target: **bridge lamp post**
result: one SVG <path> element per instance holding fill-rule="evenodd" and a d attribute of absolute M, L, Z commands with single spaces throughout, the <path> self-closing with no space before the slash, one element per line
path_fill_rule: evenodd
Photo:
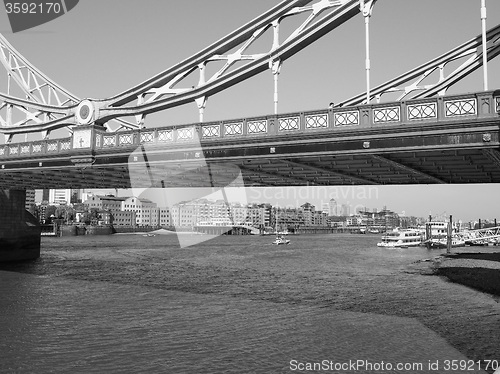
<path fill-rule="evenodd" d="M 365 37 L 366 59 L 365 63 L 366 75 L 366 101 L 368 105 L 370 101 L 370 66 L 369 43 L 369 20 L 372 13 L 374 2 L 375 4 L 376 0 L 359 0 L 360 10 L 365 20 Z"/>
<path fill-rule="evenodd" d="M 486 0 L 481 0 L 481 13 L 482 33 L 482 37 L 483 71 L 483 79 L 484 91 L 488 91 L 488 72 L 487 65 L 486 32 L 486 20 L 487 16 L 486 7 Z"/>

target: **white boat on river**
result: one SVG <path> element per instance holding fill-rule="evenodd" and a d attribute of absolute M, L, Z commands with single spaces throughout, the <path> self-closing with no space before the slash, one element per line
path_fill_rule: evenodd
<path fill-rule="evenodd" d="M 376 244 L 379 247 L 400 248 L 413 247 L 418 246 L 422 244 L 423 236 L 422 232 L 420 230 L 410 229 L 402 229 L 388 232 L 381 237 L 382 241 Z"/>
<path fill-rule="evenodd" d="M 271 243 L 277 245 L 289 244 L 290 242 L 289 238 L 288 240 L 284 235 L 280 235 L 275 238 L 275 240 Z"/>

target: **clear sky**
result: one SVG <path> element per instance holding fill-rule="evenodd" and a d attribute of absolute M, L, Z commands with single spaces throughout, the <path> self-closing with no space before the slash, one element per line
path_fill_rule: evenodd
<path fill-rule="evenodd" d="M 66 15 L 36 28 L 14 34 L 10 30 L 5 10 L 0 7 L 0 31 L 18 51 L 52 79 L 80 98 L 105 98 L 125 90 L 185 59 L 277 4 L 279 0 L 80 0 L 79 5 Z M 374 86 L 413 68 L 480 34 L 480 0 L 377 0 L 370 22 L 371 81 Z M 329 101 L 338 102 L 365 91 L 365 62 L 364 19 L 359 15 L 283 63 L 279 80 L 279 113 L 328 107 Z M 462 219 L 500 217 L 500 190 L 498 185 L 430 186 L 379 186 L 376 197 L 358 199 L 361 205 L 380 208 L 384 206 L 407 214 L 424 216 L 446 212 Z M 273 79 L 269 70 L 208 99 L 205 115 L 206 121 L 254 116 L 273 112 Z M 272 196 L 283 205 L 295 203 L 300 194 L 313 203 L 319 204 L 330 197 L 338 196 L 338 200 L 354 206 L 358 205 L 351 196 L 356 196 L 360 189 L 333 188 L 328 192 L 317 193 L 304 187 L 290 194 L 282 189 L 269 190 L 267 196 Z M 196 122 L 199 116 L 196 105 L 192 104 L 150 116 L 146 124 L 151 127 L 163 125 Z M 480 70 L 453 88 L 448 93 L 478 91 L 482 89 L 482 71 Z M 488 29 L 500 23 L 500 0 L 487 0 Z M 489 89 L 500 88 L 500 57 L 489 63 Z M 259 192 L 249 191 L 249 199 L 264 196 Z"/>

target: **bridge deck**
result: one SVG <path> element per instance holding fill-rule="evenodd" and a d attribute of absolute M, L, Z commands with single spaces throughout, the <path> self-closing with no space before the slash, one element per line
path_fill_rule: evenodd
<path fill-rule="evenodd" d="M 464 183 L 500 183 L 500 91 L 461 95 L 277 115 L 243 119 L 110 133 L 97 126 L 84 126 L 76 127 L 72 138 L 0 145 L 0 188 L 116 188 L 143 187 L 224 186 L 229 184 L 270 186 Z"/>

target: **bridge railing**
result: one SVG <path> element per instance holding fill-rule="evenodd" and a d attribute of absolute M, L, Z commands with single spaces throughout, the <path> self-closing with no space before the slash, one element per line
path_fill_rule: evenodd
<path fill-rule="evenodd" d="M 371 128 L 386 126 L 429 124 L 467 119 L 495 117 L 500 117 L 500 92 L 485 92 L 405 101 L 366 105 L 354 107 L 337 108 L 238 119 L 181 125 L 168 128 L 156 128 L 112 134 L 101 134 L 102 139 L 98 139 L 96 143 L 102 148 L 143 144 L 155 144 L 168 143 L 183 144 L 195 141 L 210 142 L 221 140 L 248 138 L 263 138 L 267 135 L 289 135 L 319 131 L 335 131 L 344 129 Z"/>
<path fill-rule="evenodd" d="M 353 107 L 338 107 L 327 109 L 229 120 L 136 130 L 114 133 L 94 131 L 93 148 L 98 149 L 106 149 L 132 147 L 142 144 L 160 145 L 165 144 L 175 144 L 179 146 L 195 142 L 205 143 L 214 141 L 246 138 L 265 139 L 266 135 L 283 135 L 306 134 L 321 131 L 329 133 L 333 131 L 375 128 L 385 126 L 414 126 L 454 121 L 494 118 L 500 117 L 500 91 L 485 92 L 365 105 Z M 59 139 L 0 145 L 0 158 L 18 158 L 57 154 L 71 154 L 73 150 L 72 138 Z"/>
<path fill-rule="evenodd" d="M 72 150 L 71 138 L 61 138 L 59 139 L 47 140 L 33 141 L 35 142 L 16 143 L 0 145 L 0 158 L 7 158 L 17 157 L 22 158 L 24 157 L 56 154 L 67 153 Z"/>

